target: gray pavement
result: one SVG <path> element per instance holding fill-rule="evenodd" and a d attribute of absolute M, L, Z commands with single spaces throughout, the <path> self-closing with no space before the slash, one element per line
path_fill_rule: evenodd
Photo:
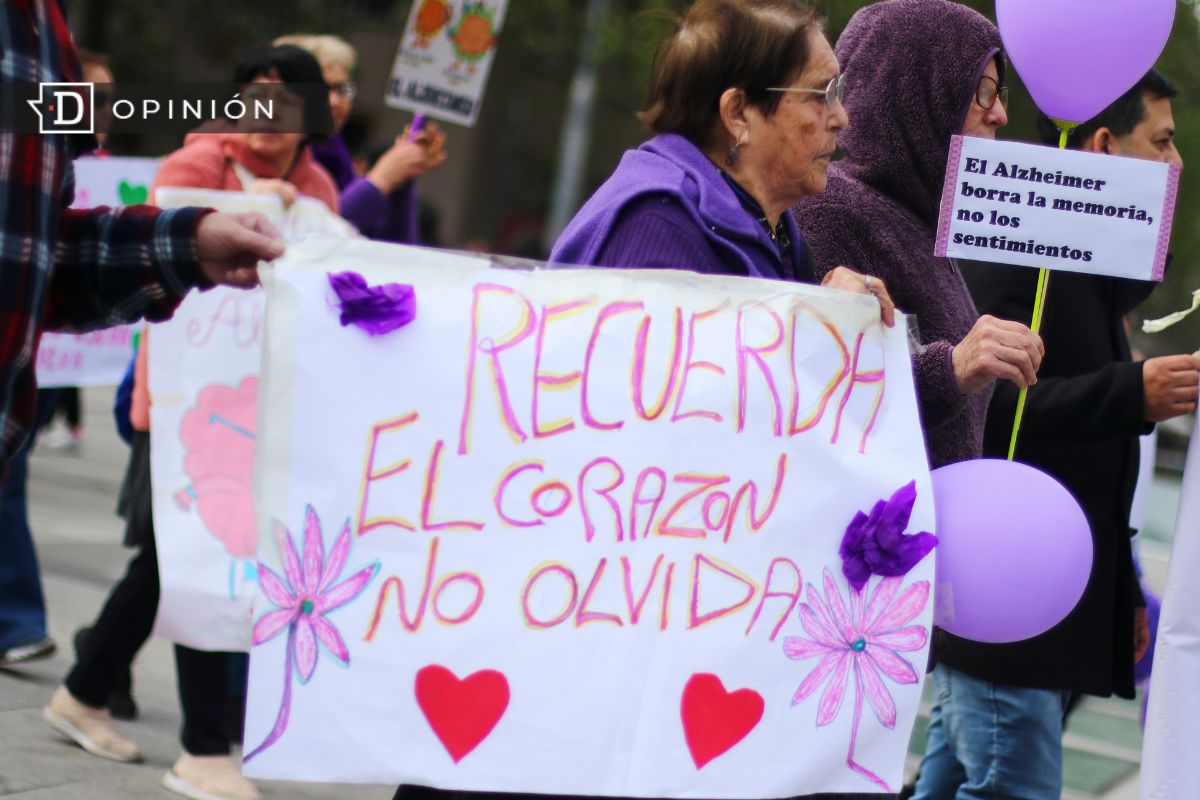
<path fill-rule="evenodd" d="M 161 788 L 161 777 L 179 755 L 179 715 L 171 646 L 153 637 L 138 657 L 134 669 L 134 693 L 141 712 L 137 722 L 118 724 L 142 749 L 146 761 L 131 766 L 93 757 L 49 728 L 41 718 L 41 709 L 71 666 L 71 637 L 77 628 L 91 622 L 133 552 L 120 546 L 122 527 L 112 510 L 128 450 L 115 435 L 110 415 L 112 390 L 91 389 L 84 391 L 86 437 L 80 452 L 69 455 L 38 448 L 31 459 L 30 502 L 31 521 L 40 557 L 49 614 L 50 634 L 59 642 L 59 652 L 52 658 L 0 672 L 0 796 L 34 800 L 69 798 L 73 800 L 163 799 L 176 796 Z M 395 789 L 381 786 L 333 786 L 262 781 L 259 786 L 264 798 L 335 798 L 339 800 L 388 800 Z"/>
<path fill-rule="evenodd" d="M 139 720 L 121 727 L 145 752 L 145 763 L 127 766 L 95 758 L 53 732 L 41 719 L 41 709 L 70 667 L 72 632 L 92 620 L 132 552 L 120 547 L 121 525 L 112 511 L 127 452 L 114 433 L 110 415 L 112 390 L 90 389 L 84 392 L 87 436 L 76 455 L 37 449 L 31 460 L 30 509 L 49 608 L 50 633 L 61 645 L 54 658 L 0 672 L 0 796 L 34 800 L 68 798 L 83 800 L 154 799 L 173 797 L 159 785 L 163 774 L 178 755 L 179 716 L 171 650 L 167 643 L 151 638 L 134 667 L 135 696 L 142 712 Z M 1089 698 L 1072 720 L 1066 739 L 1064 800 L 1136 800 L 1141 740 L 1136 703 Z M 331 786 L 274 782 L 259 783 L 264 798 L 343 798 L 347 800 L 388 800 L 394 789 L 380 786 Z M 1166 542 L 1148 542 L 1142 553 L 1151 582 L 1160 588 L 1165 578 Z M 1172 495 L 1169 484 L 1158 493 L 1157 526 L 1169 533 L 1179 493 Z M 919 724 L 913 740 L 910 768 L 914 770 L 923 745 L 923 724 Z"/>

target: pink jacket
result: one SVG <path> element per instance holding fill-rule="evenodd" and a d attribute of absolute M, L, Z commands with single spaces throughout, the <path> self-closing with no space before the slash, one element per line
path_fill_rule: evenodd
<path fill-rule="evenodd" d="M 152 187 L 152 192 L 164 186 L 240 191 L 250 187 L 243 187 L 234 167 L 235 162 L 258 178 L 282 178 L 277 169 L 247 147 L 245 134 L 191 134 L 185 140 L 184 146 L 164 159 Z M 312 158 L 309 149 L 306 145 L 286 178 L 303 194 L 325 203 L 334 213 L 338 212 L 338 194 L 336 185 L 329 173 Z"/>

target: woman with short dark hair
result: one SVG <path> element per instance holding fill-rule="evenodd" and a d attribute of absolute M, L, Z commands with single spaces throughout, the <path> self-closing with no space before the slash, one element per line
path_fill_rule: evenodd
<path fill-rule="evenodd" d="M 811 253 L 788 209 L 803 197 L 823 191 L 827 167 L 836 150 L 838 134 L 847 124 L 839 66 L 815 12 L 799 0 L 699 0 L 686 11 L 657 57 L 644 110 L 639 116 L 656 136 L 625 155 L 614 173 L 582 208 L 557 241 L 550 259 L 559 263 L 619 267 L 680 268 L 708 273 L 815 282 Z M 890 325 L 893 305 L 882 282 L 840 267 L 826 275 L 824 286 L 875 294 Z"/>

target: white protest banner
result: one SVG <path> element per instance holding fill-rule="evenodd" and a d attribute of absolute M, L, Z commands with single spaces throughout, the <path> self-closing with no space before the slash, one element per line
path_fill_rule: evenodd
<path fill-rule="evenodd" d="M 1200 422 L 1199 418 L 1193 429 L 1184 476 L 1167 581 L 1159 624 L 1145 725 L 1140 782 L 1140 800 L 1176 800 L 1187 797 L 1200 797 L 1200 776 L 1194 768 L 1194 746 L 1200 735 L 1200 613 L 1200 588 L 1195 577 L 1200 571 Z"/>
<path fill-rule="evenodd" d="M 120 382 L 133 357 L 133 344 L 140 325 L 123 325 L 85 334 L 65 334 L 46 332 L 41 335 L 36 365 L 37 381 L 39 388 L 77 387 L 115 385 Z"/>
<path fill-rule="evenodd" d="M 1180 173 L 1179 167 L 1150 161 L 956 135 L 952 140 L 941 206 L 935 255 L 1143 280 L 1163 279 Z"/>
<path fill-rule="evenodd" d="M 507 0 L 417 0 L 413 6 L 399 46 L 385 96 L 387 105 L 466 126 L 473 126 L 477 118 L 507 7 Z"/>
<path fill-rule="evenodd" d="M 151 399 L 151 455 L 152 503 L 161 587 L 156 633 L 171 641 L 206 650 L 248 650 L 250 641 L 250 616 L 256 581 L 255 548 L 257 540 L 253 509 L 252 476 L 265 295 L 261 288 L 249 291 L 220 287 L 188 295 L 171 320 L 148 327 L 149 376 Z M 289 243 L 319 231 L 343 235 L 353 230 L 319 202 L 302 197 L 285 213 L 279 197 L 209 190 L 159 189 L 155 201 L 164 208 L 191 205 L 214 207 L 223 211 L 258 211 L 267 215 Z"/>
<path fill-rule="evenodd" d="M 932 557 L 852 590 L 838 552 L 846 533 L 931 531 L 935 516 L 903 322 L 885 332 L 871 298 L 804 285 L 668 271 L 496 269 L 485 259 L 362 241 L 335 243 L 312 240 L 290 250 L 265 276 L 269 301 L 256 470 L 260 574 L 245 744 L 246 774 L 263 778 L 423 785 L 507 792 L 689 797 L 769 798 L 824 791 L 897 792 L 918 702 L 932 616 Z M 328 273 L 355 273 L 380 294 L 397 282 L 414 288 L 415 321 L 381 337 L 340 323 Z"/>
<path fill-rule="evenodd" d="M 104 156 L 80 158 L 73 162 L 75 178 L 75 194 L 72 208 L 90 208 L 100 206 L 125 206 L 147 203 L 149 190 L 158 171 L 160 161 L 152 158 Z"/>

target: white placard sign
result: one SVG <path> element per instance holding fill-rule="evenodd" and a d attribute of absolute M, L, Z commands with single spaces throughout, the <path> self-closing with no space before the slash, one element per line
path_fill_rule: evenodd
<path fill-rule="evenodd" d="M 265 778 L 425 785 L 458 789 L 621 796 L 768 798 L 820 792 L 896 792 L 920 695 L 932 616 L 933 558 L 891 578 L 871 577 L 859 594 L 843 574 L 839 547 L 847 531 L 883 530 L 888 502 L 907 533 L 933 530 L 934 510 L 903 321 L 885 332 L 871 298 L 811 286 L 668 271 L 497 269 L 486 259 L 370 242 L 307 242 L 290 250 L 267 275 L 268 309 L 256 470 L 261 560 L 245 743 L 247 775 Z M 415 291 L 416 321 L 380 337 L 341 323 L 327 274 L 354 271 L 371 287 L 406 283 Z"/>
<path fill-rule="evenodd" d="M 72 208 L 91 208 L 99 206 L 113 207 L 143 204 L 148 201 L 149 190 L 159 169 L 159 159 L 138 157 L 87 156 L 74 161 L 75 192 Z"/>
<path fill-rule="evenodd" d="M 1126 278 L 1157 281 L 1163 278 L 1180 174 L 1178 166 L 1143 160 L 957 135 L 952 139 L 941 206 L 935 255 Z"/>
<path fill-rule="evenodd" d="M 403 33 L 385 95 L 387 105 L 462 125 L 473 126 L 477 118 L 507 7 L 507 0 L 415 0 Z"/>
<path fill-rule="evenodd" d="M 149 326 L 147 339 L 151 401 L 151 460 L 152 502 L 161 588 L 155 633 L 171 641 L 206 650 L 249 650 L 250 616 L 256 581 L 256 534 L 252 489 L 257 407 L 265 295 L 261 288 L 249 291 L 222 287 L 188 294 L 171 320 Z M 206 206 L 229 212 L 259 211 L 267 216 L 289 244 L 316 233 L 353 234 L 352 228 L 317 201 L 302 197 L 285 212 L 278 197 L 211 190 L 158 188 L 155 200 L 161 207 Z"/>
<path fill-rule="evenodd" d="M 121 381 L 132 359 L 134 337 L 141 326 L 133 325 L 122 325 L 85 334 L 67 334 L 44 332 L 40 338 L 36 366 L 38 388 L 78 387 L 116 385 Z"/>

